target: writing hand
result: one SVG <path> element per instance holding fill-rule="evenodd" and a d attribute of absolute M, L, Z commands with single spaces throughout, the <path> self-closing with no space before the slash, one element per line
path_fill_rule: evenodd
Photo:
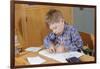
<path fill-rule="evenodd" d="M 50 46 L 50 48 L 46 49 L 51 53 L 55 53 L 56 52 L 55 47 L 52 43 Z"/>

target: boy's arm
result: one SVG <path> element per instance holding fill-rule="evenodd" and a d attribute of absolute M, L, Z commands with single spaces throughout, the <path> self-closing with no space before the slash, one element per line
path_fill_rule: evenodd
<path fill-rule="evenodd" d="M 50 48 L 51 44 L 52 45 L 55 38 L 55 35 L 52 33 L 49 34 L 49 35 L 44 38 L 44 44 L 45 48 Z"/>
<path fill-rule="evenodd" d="M 55 53 L 56 52 L 55 47 L 53 42 L 55 38 L 53 34 L 49 34 L 49 35 L 45 37 L 44 41 L 44 45 L 47 50 L 51 53 Z"/>
<path fill-rule="evenodd" d="M 51 44 L 51 43 L 50 39 L 47 35 L 44 40 L 44 44 L 45 48 L 49 48 Z"/>
<path fill-rule="evenodd" d="M 70 33 L 72 44 L 71 42 L 70 50 L 75 51 L 81 50 L 83 45 L 82 39 L 81 39 L 80 35 L 76 29 L 72 26 L 70 30 L 71 33 Z"/>

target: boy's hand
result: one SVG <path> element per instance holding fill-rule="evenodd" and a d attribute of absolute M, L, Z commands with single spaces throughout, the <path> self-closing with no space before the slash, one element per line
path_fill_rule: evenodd
<path fill-rule="evenodd" d="M 65 46 L 58 46 L 60 47 L 56 47 L 56 52 L 60 53 L 67 52 L 69 51 L 68 48 L 63 47 Z"/>
<path fill-rule="evenodd" d="M 62 39 L 59 47 L 58 45 L 57 49 L 56 47 L 56 52 L 60 53 L 65 52 L 69 51 L 68 50 L 68 49 L 64 47 L 64 43 Z"/>
<path fill-rule="evenodd" d="M 60 53 L 65 52 L 64 43 L 62 38 L 60 44 L 56 49 L 56 52 Z"/>
<path fill-rule="evenodd" d="M 52 43 L 50 47 L 48 50 L 50 53 L 55 53 L 56 51 L 55 47 Z"/>
<path fill-rule="evenodd" d="M 65 52 L 65 50 L 64 46 L 60 46 L 56 48 L 56 52 L 60 53 Z"/>

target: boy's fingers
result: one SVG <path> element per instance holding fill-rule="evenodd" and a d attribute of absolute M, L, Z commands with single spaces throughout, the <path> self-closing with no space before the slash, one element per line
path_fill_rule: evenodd
<path fill-rule="evenodd" d="M 50 49 L 50 53 L 53 53 L 53 49 Z"/>
<path fill-rule="evenodd" d="M 54 47 L 50 47 L 52 48 L 48 48 L 47 51 L 51 53 L 55 53 L 56 51 Z"/>
<path fill-rule="evenodd" d="M 46 50 L 49 52 L 49 49 Z"/>
<path fill-rule="evenodd" d="M 55 48 L 51 49 L 53 50 L 53 53 L 55 53 Z"/>
<path fill-rule="evenodd" d="M 55 53 L 55 48 L 53 46 L 52 51 L 52 53 Z"/>
<path fill-rule="evenodd" d="M 46 50 L 51 53 L 51 50 L 49 49 Z"/>
<path fill-rule="evenodd" d="M 52 49 L 49 49 L 50 54 L 51 53 L 55 53 L 55 49 L 54 48 L 50 48 Z"/>
<path fill-rule="evenodd" d="M 52 53 L 52 49 L 48 49 L 49 52 Z"/>

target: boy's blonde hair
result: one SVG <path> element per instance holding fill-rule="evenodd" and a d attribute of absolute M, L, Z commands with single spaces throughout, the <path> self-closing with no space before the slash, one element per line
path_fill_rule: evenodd
<path fill-rule="evenodd" d="M 61 12 L 61 11 L 55 9 L 51 9 L 51 11 L 50 9 L 46 15 L 46 23 L 48 24 L 52 24 L 50 23 L 54 24 L 52 23 L 58 23 L 62 18 L 63 20 L 63 16 Z"/>

